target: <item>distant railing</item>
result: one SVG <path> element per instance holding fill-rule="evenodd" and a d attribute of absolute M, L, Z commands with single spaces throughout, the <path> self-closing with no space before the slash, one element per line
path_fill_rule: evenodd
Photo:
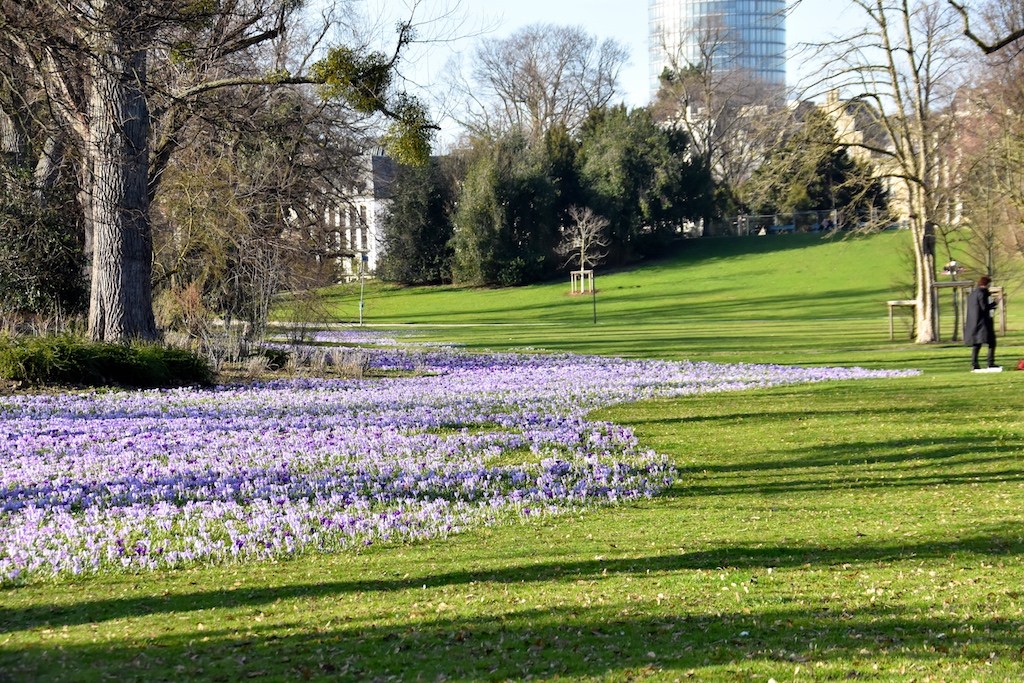
<path fill-rule="evenodd" d="M 845 216 L 839 210 L 824 210 L 773 214 L 742 214 L 713 221 L 709 226 L 702 226 L 701 236 L 753 236 L 760 235 L 823 232 L 848 229 L 861 223 L 885 225 L 880 214 L 865 217 Z M 891 227 L 901 227 L 894 223 Z"/>
<path fill-rule="evenodd" d="M 728 217 L 713 222 L 709 228 L 704 231 L 704 236 L 747 236 L 804 232 L 833 231 L 840 225 L 841 217 L 837 211 L 808 211 L 778 214 L 744 214 Z"/>

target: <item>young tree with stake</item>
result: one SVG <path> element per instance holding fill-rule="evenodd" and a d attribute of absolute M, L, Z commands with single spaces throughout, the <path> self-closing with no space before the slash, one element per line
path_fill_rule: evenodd
<path fill-rule="evenodd" d="M 556 248 L 556 253 L 567 257 L 564 265 L 576 264 L 576 271 L 582 272 L 600 264 L 607 255 L 606 247 L 611 245 L 605 231 L 610 224 L 607 219 L 597 215 L 588 207 L 571 206 L 569 210 L 570 224 L 563 228 L 562 239 Z M 594 321 L 596 325 L 596 286 L 592 276 L 591 283 L 591 291 L 594 304 Z"/>

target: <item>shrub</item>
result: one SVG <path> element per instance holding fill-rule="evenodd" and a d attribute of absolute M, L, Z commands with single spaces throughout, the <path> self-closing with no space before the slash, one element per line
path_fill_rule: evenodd
<path fill-rule="evenodd" d="M 369 357 L 364 353 L 360 351 L 351 351 L 340 356 L 335 362 L 340 371 L 348 377 L 355 379 L 361 379 L 365 376 L 369 369 Z"/>
<path fill-rule="evenodd" d="M 158 324 L 162 329 L 185 333 L 192 340 L 207 340 L 211 334 L 211 326 L 214 315 L 203 300 L 202 293 L 196 283 L 192 283 L 185 287 L 172 287 L 161 292 L 155 298 L 154 306 Z"/>
<path fill-rule="evenodd" d="M 212 381 L 212 373 L 205 359 L 189 351 L 150 344 L 117 344 L 87 341 L 70 335 L 56 336 L 12 338 L 0 338 L 0 378 L 36 385 L 45 384 L 69 384 L 94 386 L 113 385 L 144 387 L 208 384 Z"/>
<path fill-rule="evenodd" d="M 279 370 L 287 366 L 291 357 L 288 351 L 281 349 L 269 347 L 262 347 L 258 353 L 266 358 L 268 370 Z"/>

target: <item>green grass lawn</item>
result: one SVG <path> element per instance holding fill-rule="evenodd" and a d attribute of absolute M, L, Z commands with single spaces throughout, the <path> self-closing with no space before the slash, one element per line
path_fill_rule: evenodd
<path fill-rule="evenodd" d="M 762 321 L 848 317 L 878 317 L 880 304 L 898 294 L 897 275 L 907 233 L 891 232 L 859 238 L 828 239 L 812 234 L 764 238 L 689 240 L 674 255 L 638 268 L 597 273 L 599 322 L 645 324 L 659 320 L 720 321 Z M 592 323 L 593 314 L 590 297 L 570 296 L 567 279 L 515 289 L 477 289 L 465 287 L 406 288 L 372 283 L 366 287 L 364 315 L 365 323 L 476 324 L 518 324 L 529 321 L 538 325 L 571 326 Z M 332 289 L 327 304 L 334 317 L 346 321 L 358 319 L 358 283 Z"/>
<path fill-rule="evenodd" d="M 1024 667 L 1024 373 L 971 375 L 964 346 L 889 342 L 884 300 L 896 297 L 898 232 L 859 241 L 828 244 L 802 237 L 700 242 L 671 260 L 599 278 L 599 324 L 591 324 L 586 301 L 565 296 L 566 282 L 504 291 L 370 289 L 369 322 L 396 324 L 421 336 L 492 348 L 527 346 L 634 356 L 921 368 L 921 377 L 810 385 L 653 401 L 604 409 L 592 417 L 632 425 L 646 445 L 670 456 L 680 470 L 677 485 L 656 500 L 471 532 L 440 541 L 287 561 L 42 583 L 0 591 L 0 681 L 576 680 L 581 681 L 1020 681 Z M 1002 363 L 1024 356 L 1024 338 L 1011 314 L 1011 335 L 999 340 Z M 342 313 L 351 293 L 338 292 L 336 307 Z"/>
<path fill-rule="evenodd" d="M 571 296 L 567 279 L 515 289 L 485 289 L 462 287 L 401 287 L 368 281 L 364 295 L 364 325 L 413 330 L 420 338 L 459 342 L 473 348 L 499 349 L 529 347 L 640 357 L 677 358 L 698 356 L 708 360 L 826 364 L 872 363 L 872 359 L 897 347 L 889 342 L 886 300 L 909 298 L 906 258 L 909 235 L 903 230 L 858 237 L 825 238 L 816 234 L 689 241 L 674 255 L 635 269 L 597 273 L 597 325 L 593 323 L 594 300 L 588 295 Z M 325 301 L 330 320 L 348 323 L 358 321 L 360 285 L 351 283 L 328 290 Z M 942 336 L 949 341 L 954 325 L 951 294 L 940 300 Z M 906 342 L 910 337 L 910 321 L 905 309 L 897 311 L 896 339 Z M 1014 287 L 1009 289 L 1011 327 L 1019 327 Z M 282 308 L 278 317 L 288 318 L 287 310 Z"/>

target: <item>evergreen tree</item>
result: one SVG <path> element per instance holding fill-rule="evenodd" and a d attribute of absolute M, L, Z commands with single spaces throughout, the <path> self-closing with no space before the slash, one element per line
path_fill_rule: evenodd
<path fill-rule="evenodd" d="M 0 163 L 0 309 L 25 313 L 82 313 L 88 297 L 83 273 L 85 258 L 82 242 L 72 212 L 63 210 L 59 202 L 43 205 L 35 196 L 36 187 L 30 171 Z M 73 188 L 56 188 L 51 195 L 54 200 L 63 200 L 67 206 L 74 203 L 68 196 Z"/>
<path fill-rule="evenodd" d="M 377 271 L 383 280 L 405 284 L 437 284 L 451 281 L 453 250 L 451 243 L 453 232 L 452 215 L 457 196 L 457 185 L 461 175 L 461 158 L 456 155 L 432 159 L 427 167 L 404 166 L 400 169 L 391 188 L 392 198 L 383 226 L 383 254 Z"/>
<path fill-rule="evenodd" d="M 871 207 L 880 208 L 885 207 L 885 191 L 880 181 L 874 176 L 870 167 L 853 159 L 846 148 L 837 141 L 835 127 L 826 114 L 815 108 L 808 111 L 785 142 L 768 153 L 764 162 L 740 190 L 741 201 L 754 213 L 765 214 L 839 210 L 851 215 L 870 212 Z"/>
<path fill-rule="evenodd" d="M 590 197 L 589 206 L 610 221 L 609 233 L 613 258 L 620 262 L 655 253 L 674 237 L 683 223 L 703 215 L 712 201 L 713 183 L 705 165 L 690 160 L 688 136 L 682 131 L 657 125 L 646 107 L 628 110 L 623 105 L 594 111 L 582 131 L 577 165 L 582 183 Z"/>
<path fill-rule="evenodd" d="M 455 219 L 453 276 L 456 281 L 474 284 L 512 286 L 535 281 L 553 272 L 555 266 L 554 251 L 558 233 L 556 208 L 557 192 L 542 154 L 529 149 L 521 137 L 510 136 L 489 142 L 478 143 L 477 157 L 468 170 Z"/>

